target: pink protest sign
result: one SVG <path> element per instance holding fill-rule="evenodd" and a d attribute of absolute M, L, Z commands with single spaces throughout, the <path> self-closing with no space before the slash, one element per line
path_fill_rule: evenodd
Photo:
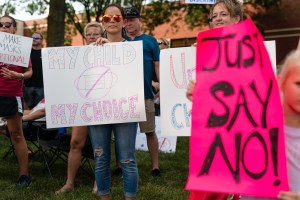
<path fill-rule="evenodd" d="M 223 28 L 214 29 L 199 33 L 197 40 L 196 84 L 193 96 L 192 121 L 192 131 L 190 139 L 190 155 L 189 176 L 186 189 L 191 190 L 200 190 L 239 194 L 254 196 L 273 197 L 277 196 L 279 190 L 288 189 L 283 127 L 283 116 L 278 86 L 271 65 L 269 57 L 263 42 L 263 38 L 251 20 L 248 19 L 240 23 Z"/>

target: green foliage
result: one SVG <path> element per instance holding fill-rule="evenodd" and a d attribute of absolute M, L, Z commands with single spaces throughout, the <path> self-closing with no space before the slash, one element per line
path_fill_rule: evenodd
<path fill-rule="evenodd" d="M 54 178 L 49 177 L 47 170 L 46 172 L 42 156 L 37 153 L 34 157 L 30 157 L 29 168 L 33 181 L 30 187 L 22 189 L 15 187 L 15 183 L 18 177 L 18 166 L 15 157 L 11 154 L 5 161 L 1 158 L 8 149 L 10 144 L 8 138 L 0 134 L 0 185 L 1 191 L 0 200 L 8 200 L 12 199 L 23 200 L 67 200 L 98 199 L 100 198 L 92 193 L 92 187 L 94 178 L 88 175 L 82 170 L 78 171 L 75 181 L 75 191 L 57 196 L 53 193 L 61 187 L 62 187 L 66 180 L 67 165 L 62 161 L 58 161 L 50 168 Z M 188 137 L 178 137 L 176 153 L 167 154 L 163 153 L 159 153 L 160 166 L 162 173 L 162 177 L 152 177 L 151 172 L 151 164 L 148 152 L 136 151 L 137 162 L 139 171 L 139 181 L 138 200 L 154 200 L 163 199 L 178 200 L 187 199 L 188 191 L 184 190 L 187 178 L 188 170 Z M 123 194 L 123 178 L 112 176 L 112 198 L 116 200 L 124 199 Z M 112 155 L 112 164 L 111 168 L 113 171 L 115 161 Z M 114 149 L 114 145 L 112 145 L 112 152 Z"/>
<path fill-rule="evenodd" d="M 0 12 L 1 16 L 5 15 L 14 14 L 16 10 L 15 5 L 14 3 L 10 1 L 7 1 L 1 5 L 0 6 Z"/>
<path fill-rule="evenodd" d="M 143 0 L 73 0 L 68 0 L 67 3 L 66 21 L 68 29 L 74 28 L 83 36 L 83 27 L 94 18 L 99 21 L 104 7 L 110 3 L 119 3 L 123 2 L 123 6 L 134 6 L 141 10 L 141 13 L 144 24 L 143 28 L 145 32 L 152 34 L 155 27 L 165 23 L 172 22 L 170 24 L 175 32 L 179 28 L 177 24 L 177 20 L 184 20 L 189 25 L 190 29 L 201 26 L 208 23 L 208 16 L 211 5 L 198 4 L 186 4 L 182 1 L 166 0 L 151 0 L 149 1 Z M 281 0 L 244 0 L 245 13 L 251 16 L 258 26 L 264 26 L 261 24 L 268 15 L 267 11 L 274 8 L 277 9 L 280 4 Z M 28 5 L 26 11 L 32 14 L 36 12 L 40 14 L 44 13 L 50 0 L 8 0 L 2 5 L 0 5 L 0 13 L 15 13 L 15 8 L 22 3 L 26 3 Z M 80 20 L 72 4 L 76 2 L 81 4 L 85 7 Z M 257 9 L 254 13 L 248 6 Z"/>
<path fill-rule="evenodd" d="M 43 14 L 45 13 L 47 9 L 47 5 L 48 5 L 45 1 L 41 0 L 37 0 L 31 1 L 31 2 L 27 0 L 29 2 L 27 2 L 28 4 L 27 5 L 26 12 L 30 13 L 32 16 L 34 13 Z"/>

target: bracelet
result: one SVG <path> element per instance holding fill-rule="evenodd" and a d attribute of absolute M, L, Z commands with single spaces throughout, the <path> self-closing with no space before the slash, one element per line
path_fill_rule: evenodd
<path fill-rule="evenodd" d="M 21 75 L 21 76 L 20 80 L 24 80 L 24 76 L 25 77 L 23 72 Z"/>

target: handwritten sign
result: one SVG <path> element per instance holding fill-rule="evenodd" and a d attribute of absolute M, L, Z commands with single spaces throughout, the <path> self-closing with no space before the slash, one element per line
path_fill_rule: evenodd
<path fill-rule="evenodd" d="M 155 119 L 155 132 L 158 138 L 158 145 L 159 151 L 166 153 L 175 153 L 176 149 L 177 137 L 175 136 L 170 136 L 166 137 L 162 135 L 161 128 L 161 117 L 156 116 Z M 136 138 L 136 145 L 135 149 L 137 150 L 148 151 L 147 140 L 145 133 L 140 133 L 140 129 L 138 127 Z"/>
<path fill-rule="evenodd" d="M 195 80 L 196 51 L 196 47 L 186 47 L 184 48 L 174 48 L 162 50 L 160 54 L 160 76 L 162 77 L 160 80 L 160 96 L 162 127 L 162 135 L 167 136 L 189 136 L 191 127 L 191 103 L 186 97 L 186 91 L 187 85 L 190 80 Z"/>
<path fill-rule="evenodd" d="M 31 50 L 32 46 L 32 38 L 20 36 L 20 35 L 11 34 L 3 32 L 0 32 L 0 62 L 17 65 L 17 66 L 28 67 L 29 63 Z"/>
<path fill-rule="evenodd" d="M 262 37 L 251 20 L 247 19 L 241 23 L 223 28 L 214 29 L 199 33 L 197 40 L 197 56 L 196 67 L 197 79 L 193 97 L 192 120 L 192 133 L 190 139 L 190 154 L 189 177 L 186 188 L 190 190 L 204 190 L 247 195 L 252 196 L 275 197 L 279 191 L 288 189 L 283 127 L 283 116 L 278 87 Z"/>
<path fill-rule="evenodd" d="M 146 120 L 145 113 L 143 81 L 143 67 L 142 41 L 137 42 L 131 42 L 111 43 L 100 46 L 74 46 L 68 47 L 46 48 L 42 48 L 42 55 L 44 82 L 44 86 L 46 102 L 46 114 L 47 127 L 51 128 L 56 127 L 64 127 L 84 125 L 104 124 L 130 122 L 142 121 Z"/>
<path fill-rule="evenodd" d="M 216 2 L 216 0 L 185 0 L 185 3 L 190 4 L 215 4 Z M 242 3 L 243 3 L 243 0 L 238 0 Z"/>
<path fill-rule="evenodd" d="M 160 102 L 161 106 L 161 116 L 162 124 L 161 128 L 163 136 L 190 136 L 191 130 L 191 110 L 192 106 L 190 101 L 186 97 L 186 89 L 187 85 L 190 80 L 195 80 L 196 52 L 196 47 L 185 47 L 183 48 L 174 48 L 162 50 L 160 54 L 160 66 L 161 64 L 160 73 L 162 78 L 160 80 L 160 94 L 161 98 Z M 272 68 L 276 74 L 276 54 L 275 41 L 265 41 L 264 44 L 265 44 L 272 62 Z"/>

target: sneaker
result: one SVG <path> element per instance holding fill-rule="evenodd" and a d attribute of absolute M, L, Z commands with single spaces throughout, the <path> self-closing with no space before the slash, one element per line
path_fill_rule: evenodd
<path fill-rule="evenodd" d="M 22 187 L 28 187 L 31 183 L 31 177 L 30 176 L 22 175 L 19 177 L 18 183 L 17 181 L 17 186 Z"/>
<path fill-rule="evenodd" d="M 157 177 L 161 176 L 161 173 L 159 169 L 157 167 L 155 170 L 154 168 L 151 172 L 152 176 L 156 176 Z"/>

